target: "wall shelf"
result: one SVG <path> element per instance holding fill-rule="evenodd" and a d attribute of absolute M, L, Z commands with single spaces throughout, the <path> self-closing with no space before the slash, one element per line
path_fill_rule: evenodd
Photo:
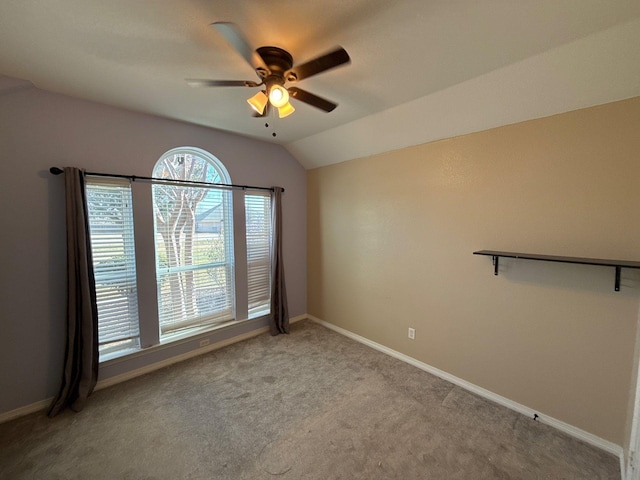
<path fill-rule="evenodd" d="M 568 263 L 611 267 L 615 268 L 615 291 L 620 291 L 620 274 L 622 268 L 629 268 L 640 269 L 640 262 L 635 261 L 604 259 L 546 255 L 487 250 L 481 250 L 472 253 L 476 255 L 492 256 L 494 268 L 494 275 L 498 275 L 499 258 L 501 257 L 552 262 Z"/>

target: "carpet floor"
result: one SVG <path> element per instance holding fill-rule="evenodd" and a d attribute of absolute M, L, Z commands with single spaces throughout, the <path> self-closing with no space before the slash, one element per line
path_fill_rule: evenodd
<path fill-rule="evenodd" d="M 84 480 L 91 479 L 155 480 L 368 479 L 555 479 L 620 479 L 618 458 L 581 442 L 550 427 L 488 401 L 436 377 L 306 320 L 292 325 L 292 334 L 275 337 L 264 334 L 94 393 L 82 413 L 65 412 L 53 419 L 37 413 L 0 425 L 0 479 Z"/>

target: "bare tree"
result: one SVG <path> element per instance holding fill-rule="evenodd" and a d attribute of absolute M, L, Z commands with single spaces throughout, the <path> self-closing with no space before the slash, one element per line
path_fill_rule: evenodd
<path fill-rule="evenodd" d="M 154 204 L 156 227 L 161 236 L 166 254 L 167 267 L 171 268 L 193 265 L 194 257 L 194 240 L 196 225 L 196 211 L 198 204 L 207 196 L 207 190 L 203 188 L 185 186 L 165 185 L 156 185 L 154 189 Z M 198 310 L 194 274 L 193 270 L 186 270 L 178 274 L 169 274 L 169 280 L 170 300 L 175 312 L 178 305 L 182 318 L 197 316 Z M 162 166 L 169 178 L 177 180 L 206 181 L 211 165 L 205 161 L 199 161 L 191 155 L 176 155 L 163 159 Z"/>

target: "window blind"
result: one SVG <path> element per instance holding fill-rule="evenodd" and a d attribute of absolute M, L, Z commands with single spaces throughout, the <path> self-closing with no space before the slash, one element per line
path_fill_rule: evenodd
<path fill-rule="evenodd" d="M 247 254 L 248 278 L 248 304 L 249 318 L 254 318 L 258 316 L 268 314 L 270 311 L 271 279 L 270 265 L 272 229 L 271 224 L 271 197 L 269 193 L 252 193 L 245 194 Z"/>
<path fill-rule="evenodd" d="M 156 237 L 156 272 L 159 308 L 159 318 L 161 337 L 190 328 L 201 327 L 228 321 L 233 319 L 234 292 L 231 211 L 231 193 L 227 190 L 214 187 L 193 187 L 155 184 L 153 188 Z"/>
<path fill-rule="evenodd" d="M 119 351 L 139 347 L 139 328 L 133 220 L 131 192 L 129 183 L 118 183 L 87 178 L 86 191 L 98 313 L 98 335 L 100 356 Z"/>

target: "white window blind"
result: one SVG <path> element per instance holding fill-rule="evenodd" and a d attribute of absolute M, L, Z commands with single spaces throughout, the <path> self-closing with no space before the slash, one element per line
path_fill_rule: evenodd
<path fill-rule="evenodd" d="M 271 239 L 272 235 L 271 220 L 271 196 L 269 192 L 263 193 L 246 193 L 245 198 L 247 253 L 248 279 L 248 304 L 249 318 L 253 318 L 270 313 L 270 300 L 271 288 L 270 275 Z"/>
<path fill-rule="evenodd" d="M 159 308 L 159 318 L 161 337 L 193 328 L 198 328 L 233 320 L 234 293 L 231 210 L 231 191 L 215 187 L 197 187 L 177 185 L 155 184 L 153 188 L 156 238 L 156 272 Z"/>
<path fill-rule="evenodd" d="M 102 360 L 105 355 L 125 350 L 139 348 L 139 329 L 132 203 L 130 185 L 126 183 L 118 183 L 96 179 L 88 178 L 86 188 L 90 233 L 95 279 L 98 319 L 99 352 Z"/>

